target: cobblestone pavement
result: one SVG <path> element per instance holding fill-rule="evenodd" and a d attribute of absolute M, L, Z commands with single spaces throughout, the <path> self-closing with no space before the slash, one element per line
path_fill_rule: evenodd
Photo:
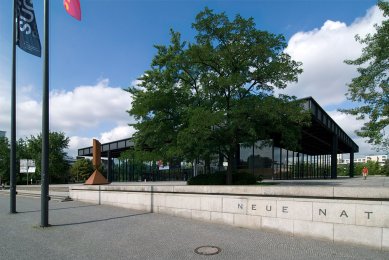
<path fill-rule="evenodd" d="M 68 202 L 50 201 L 49 223 L 52 227 L 44 228 L 39 227 L 40 217 L 40 199 L 35 198 L 17 197 L 17 214 L 9 214 L 9 196 L 5 194 L 0 194 L 0 259 L 101 259 L 235 259 L 334 259 L 389 259 L 389 252 L 385 252 L 366 248 L 339 244 L 329 242 L 289 236 L 281 234 L 246 229 L 197 221 L 165 215 L 119 208 L 75 202 Z M 195 254 L 195 249 L 201 246 L 215 246 L 221 249 L 220 253 L 208 256 Z M 212 247 L 208 252 L 214 252 Z"/>

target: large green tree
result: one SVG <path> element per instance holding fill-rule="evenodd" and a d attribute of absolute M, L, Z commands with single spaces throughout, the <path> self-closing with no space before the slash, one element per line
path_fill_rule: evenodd
<path fill-rule="evenodd" d="M 285 146 L 294 147 L 298 144 L 300 127 L 308 121 L 309 117 L 308 113 L 302 113 L 301 104 L 290 97 L 282 96 L 277 98 L 272 95 L 275 88 L 282 89 L 290 82 L 297 81 L 298 74 L 302 72 L 301 64 L 292 60 L 284 51 L 286 45 L 284 37 L 256 29 L 253 18 L 246 19 L 238 15 L 231 21 L 225 13 L 217 14 L 207 8 L 198 14 L 192 26 L 197 32 L 194 43 L 181 42 L 180 34 L 171 30 L 171 44 L 166 46 L 156 45 L 157 53 L 152 62 L 151 69 L 146 71 L 140 79 L 140 83 L 128 89 L 133 98 L 130 114 L 138 120 L 134 126 L 137 130 L 135 137 L 136 151 L 150 155 L 149 159 L 160 159 L 169 160 L 175 157 L 209 160 L 211 155 L 221 153 L 228 162 L 227 183 L 231 183 L 231 175 L 235 165 L 239 144 L 251 144 L 260 139 L 271 139 L 277 137 Z"/>
<path fill-rule="evenodd" d="M 368 142 L 384 150 L 388 150 L 389 146 L 388 126 L 389 124 L 389 18 L 389 2 L 379 1 L 378 6 L 383 12 L 386 19 L 380 25 L 375 25 L 376 31 L 374 34 L 369 34 L 363 38 L 357 35 L 356 40 L 364 45 L 361 56 L 354 60 L 345 60 L 347 64 L 358 66 L 357 70 L 359 74 L 348 86 L 348 91 L 347 96 L 349 100 L 357 102 L 358 106 L 350 109 L 346 109 L 340 110 L 346 113 L 357 116 L 357 119 L 366 119 L 367 121 L 361 129 L 356 132 L 359 136 L 368 138 Z"/>
<path fill-rule="evenodd" d="M 69 169 L 69 165 L 66 161 L 66 154 L 65 150 L 68 146 L 69 142 L 69 138 L 65 136 L 65 134 L 61 132 L 49 132 L 49 172 L 50 182 L 55 183 L 62 183 L 67 181 L 68 177 Z M 41 171 L 42 147 L 42 135 L 40 134 L 37 136 L 32 136 L 29 138 L 27 138 L 27 143 L 30 156 L 31 159 L 35 160 L 36 168 L 36 174 L 40 175 Z"/>

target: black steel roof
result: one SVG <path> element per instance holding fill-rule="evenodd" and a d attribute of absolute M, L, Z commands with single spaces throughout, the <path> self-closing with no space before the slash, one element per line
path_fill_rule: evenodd
<path fill-rule="evenodd" d="M 120 156 L 120 153 L 134 147 L 134 143 L 131 138 L 126 138 L 128 139 L 124 139 L 107 143 L 101 145 L 101 156 L 104 157 L 108 157 L 108 151 L 110 151 L 111 155 L 111 157 L 116 158 Z M 92 156 L 93 154 L 93 148 L 92 146 L 84 148 L 78 149 L 78 156 Z"/>
<path fill-rule="evenodd" d="M 333 135 L 336 135 L 338 142 L 338 154 L 347 153 L 355 153 L 359 152 L 359 147 L 324 110 L 312 97 L 302 99 L 306 101 L 303 108 L 311 110 L 312 118 L 311 126 L 303 129 L 302 135 L 302 139 L 301 144 L 302 150 L 301 152 L 312 155 L 319 154 L 331 154 L 332 139 Z"/>

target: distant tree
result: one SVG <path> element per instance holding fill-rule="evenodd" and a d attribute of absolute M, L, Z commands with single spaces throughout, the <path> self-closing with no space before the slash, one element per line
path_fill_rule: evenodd
<path fill-rule="evenodd" d="M 345 176 L 349 175 L 349 165 L 343 164 L 338 164 L 337 167 L 337 172 L 338 176 Z"/>
<path fill-rule="evenodd" d="M 0 137 L 0 183 L 9 182 L 10 170 L 10 145 L 8 139 L 5 137 Z"/>
<path fill-rule="evenodd" d="M 297 81 L 297 75 L 302 72 L 301 63 L 295 62 L 284 51 L 286 45 L 284 37 L 256 29 L 252 18 L 245 19 L 238 15 L 231 22 L 225 13 L 217 14 L 207 8 L 196 16 L 196 21 L 192 26 L 197 32 L 195 43 L 182 42 L 179 33 L 171 31 L 171 44 L 167 46 L 156 45 L 157 53 L 152 62 L 152 68 L 144 73 L 140 79 L 141 83 L 128 89 L 133 98 L 132 107 L 129 113 L 139 121 L 134 125 L 137 131 L 134 136 L 137 151 L 150 154 L 150 159 L 161 159 L 169 161 L 177 157 L 209 161 L 212 154 L 221 153 L 228 162 L 227 184 L 232 182 L 232 173 L 236 167 L 237 150 L 240 143 L 252 144 L 259 139 L 267 140 L 277 136 L 285 146 L 296 146 L 299 139 L 300 128 L 309 121 L 309 113 L 302 113 L 302 106 L 292 98 L 287 96 L 273 97 L 273 89 L 284 89 L 289 82 Z"/>
<path fill-rule="evenodd" d="M 73 179 L 77 182 L 82 182 L 84 181 L 93 173 L 94 169 L 93 165 L 91 160 L 84 158 L 80 158 L 82 159 L 78 159 L 71 167 L 70 171 Z"/>
<path fill-rule="evenodd" d="M 389 176 L 389 160 L 386 160 L 384 165 L 382 166 L 381 167 L 381 173 L 379 174 Z"/>
<path fill-rule="evenodd" d="M 69 142 L 69 138 L 65 136 L 65 134 L 61 132 L 49 132 L 49 174 L 51 183 L 63 183 L 67 181 L 68 177 L 68 173 L 69 165 L 65 160 L 66 156 L 66 152 L 64 151 L 68 146 Z M 42 144 L 42 135 L 40 134 L 37 136 L 32 136 L 27 139 L 28 148 L 31 158 L 35 160 L 36 168 L 36 172 L 39 176 L 41 174 Z"/>
<path fill-rule="evenodd" d="M 358 107 L 347 109 L 343 109 L 340 111 L 357 116 L 357 119 L 367 119 L 367 121 L 361 129 L 356 132 L 359 136 L 368 138 L 368 143 L 375 145 L 380 149 L 389 150 L 389 138 L 388 134 L 389 116 L 389 20 L 385 19 L 381 25 L 375 25 L 376 31 L 373 35 L 369 34 L 363 39 L 357 34 L 356 40 L 365 46 L 362 51 L 362 55 L 358 58 L 354 60 L 345 60 L 346 64 L 357 65 L 359 76 L 355 77 L 348 86 L 348 91 L 347 95 L 348 99 L 358 103 Z M 379 1 L 378 6 L 383 11 L 386 18 L 389 18 L 389 2 L 385 1 Z"/>
<path fill-rule="evenodd" d="M 365 166 L 368 168 L 369 172 L 368 174 L 371 175 L 377 175 L 381 174 L 381 170 L 378 162 L 376 161 L 368 161 L 365 163 L 358 163 L 354 164 L 354 170 L 355 174 L 360 175 L 362 174 L 362 170 Z"/>

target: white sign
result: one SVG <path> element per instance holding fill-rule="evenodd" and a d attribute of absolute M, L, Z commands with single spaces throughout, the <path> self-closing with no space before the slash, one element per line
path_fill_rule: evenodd
<path fill-rule="evenodd" d="M 35 161 L 30 159 L 20 159 L 20 173 L 35 173 L 35 169 L 36 169 L 35 165 Z"/>

